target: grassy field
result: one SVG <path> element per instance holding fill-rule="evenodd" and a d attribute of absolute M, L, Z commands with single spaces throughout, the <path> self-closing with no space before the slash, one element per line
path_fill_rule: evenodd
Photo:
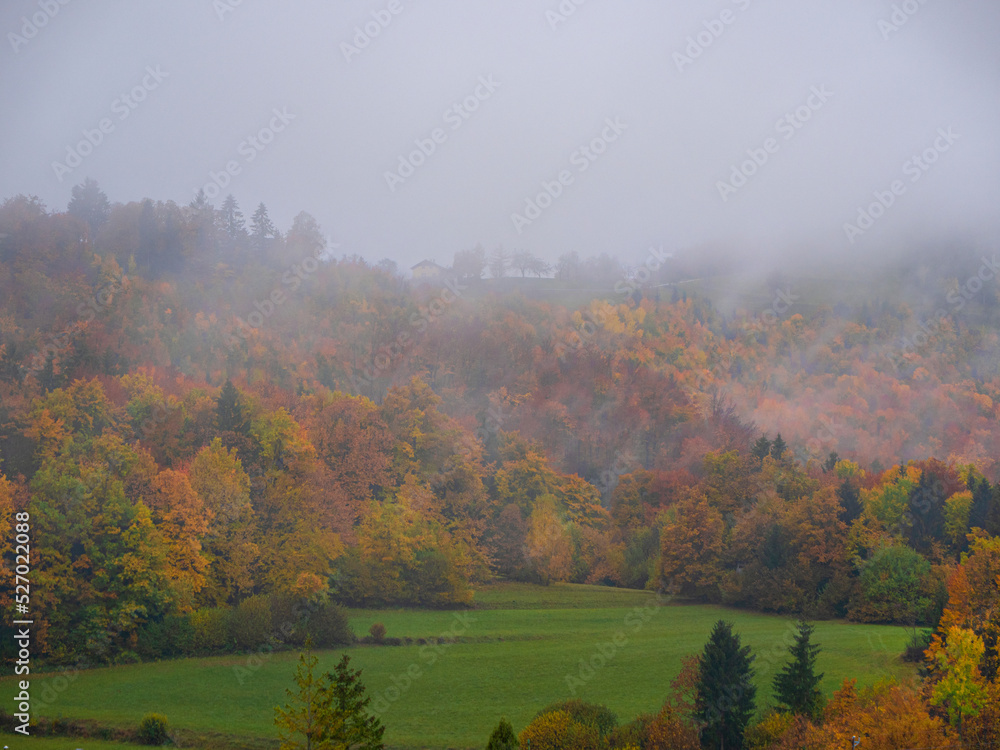
<path fill-rule="evenodd" d="M 352 611 L 352 627 L 360 636 L 377 620 L 385 624 L 388 636 L 432 639 L 458 637 L 453 643 L 385 647 L 359 646 L 348 649 L 353 666 L 363 669 L 363 679 L 387 728 L 387 745 L 403 748 L 482 747 L 501 715 L 506 715 L 518 731 L 547 703 L 572 697 L 608 704 L 623 720 L 659 708 L 684 655 L 698 653 L 716 619 L 729 619 L 758 656 L 759 705 L 770 701 L 770 678 L 784 662 L 788 619 L 708 606 L 659 605 L 653 593 L 571 585 L 552 586 L 501 585 L 479 591 L 476 609 L 464 612 L 404 610 Z M 84 671 L 43 713 L 49 716 L 96 719 L 106 724 L 135 725 L 145 712 L 166 713 L 172 726 L 198 732 L 217 732 L 257 739 L 274 737 L 273 710 L 290 684 L 297 653 L 280 652 L 257 665 L 244 656 L 189 659 Z M 846 676 L 868 684 L 884 676 L 906 677 L 913 671 L 897 659 L 907 637 L 901 628 L 820 622 L 813 637 L 824 648 L 818 663 L 826 675 L 822 688 L 830 694 Z M 80 740 L 54 745 L 16 739 L 10 747 L 99 749 L 101 745 Z M 320 652 L 320 668 L 331 669 L 341 651 Z M 9 677 L 0 683 L 4 705 L 10 705 L 14 685 Z M 32 689 L 39 692 L 47 679 L 36 676 Z M 581 673 L 580 661 L 591 663 Z"/>
<path fill-rule="evenodd" d="M 18 734 L 0 734 L 0 747 L 8 746 L 13 750 L 21 750 L 21 748 L 30 748 L 30 750 L 148 750 L 148 746 L 135 745 L 76 738 L 38 738 L 34 737 L 24 738 Z"/>

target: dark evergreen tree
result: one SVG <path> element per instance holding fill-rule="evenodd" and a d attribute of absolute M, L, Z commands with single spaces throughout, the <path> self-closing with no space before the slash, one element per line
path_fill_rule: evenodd
<path fill-rule="evenodd" d="M 217 214 L 203 190 L 199 190 L 195 197 L 188 206 L 191 219 L 191 227 L 194 231 L 194 241 L 196 254 L 203 258 L 207 256 L 214 257 L 218 251 Z"/>
<path fill-rule="evenodd" d="M 86 221 L 90 228 L 91 237 L 95 236 L 99 228 L 107 221 L 111 211 L 111 207 L 106 195 L 100 188 L 96 181 L 88 177 L 79 185 L 72 187 L 71 198 L 67 207 L 67 213 Z"/>
<path fill-rule="evenodd" d="M 365 696 L 365 688 L 360 679 L 362 671 L 349 668 L 349 658 L 345 653 L 332 672 L 324 676 L 330 685 L 331 712 L 333 719 L 330 738 L 333 742 L 332 747 L 342 747 L 360 750 L 384 750 L 382 739 L 385 729 L 378 717 L 369 715 L 367 708 L 371 701 L 371 696 Z"/>
<path fill-rule="evenodd" d="M 910 523 L 905 532 L 909 546 L 922 554 L 929 554 L 934 543 L 942 538 L 944 529 L 944 509 L 947 495 L 944 485 L 931 472 L 924 470 L 921 474 L 917 487 L 913 489 L 910 495 L 908 508 Z"/>
<path fill-rule="evenodd" d="M 489 738 L 486 750 L 516 750 L 519 746 L 517 737 L 509 721 L 505 718 L 501 718 L 500 722 Z"/>
<path fill-rule="evenodd" d="M 969 528 L 980 527 L 992 535 L 998 535 L 997 523 L 999 515 L 996 500 L 995 493 L 988 480 L 984 479 L 978 480 L 971 475 L 968 484 L 973 497 L 969 518 Z"/>
<path fill-rule="evenodd" d="M 760 548 L 759 557 L 764 566 L 770 570 L 784 568 L 788 563 L 789 557 L 793 554 L 789 544 L 789 534 L 778 524 L 774 524 L 769 529 Z"/>
<path fill-rule="evenodd" d="M 1000 536 L 1000 483 L 991 489 L 991 497 L 989 509 L 986 515 L 984 530 L 989 534 L 993 536 Z"/>
<path fill-rule="evenodd" d="M 190 208 L 197 212 L 204 211 L 212 211 L 212 205 L 203 189 L 199 189 L 194 199 L 189 204 L 189 208 Z"/>
<path fill-rule="evenodd" d="M 770 454 L 771 448 L 771 441 L 763 434 L 754 444 L 751 451 L 753 456 L 759 461 L 762 461 L 766 456 Z"/>
<path fill-rule="evenodd" d="M 782 438 L 780 433 L 778 433 L 771 446 L 771 457 L 777 460 L 781 459 L 788 447 L 786 443 Z"/>
<path fill-rule="evenodd" d="M 249 432 L 249 419 L 244 410 L 242 395 L 229 379 L 221 389 L 220 394 L 216 400 L 216 427 L 221 432 L 231 432 L 243 435 Z"/>
<path fill-rule="evenodd" d="M 47 393 L 61 386 L 63 378 L 55 372 L 55 356 L 51 351 L 48 352 L 43 366 L 38 374 L 38 381 L 44 392 Z"/>
<path fill-rule="evenodd" d="M 258 251 L 263 251 L 269 247 L 270 243 L 278 237 L 277 231 L 274 225 L 269 218 L 266 207 L 262 201 L 258 206 L 251 218 L 250 237 L 254 248 Z"/>
<path fill-rule="evenodd" d="M 222 228 L 232 243 L 234 243 L 246 238 L 247 234 L 245 220 L 236 200 L 231 193 L 225 198 L 220 211 L 220 220 Z"/>
<path fill-rule="evenodd" d="M 750 646 L 742 647 L 739 635 L 734 633 L 730 623 L 720 620 L 715 625 L 699 661 L 694 715 L 701 725 L 701 737 L 703 747 L 722 750 L 740 750 L 743 746 L 744 731 L 755 711 L 756 687 L 753 683 L 752 656 Z"/>
<path fill-rule="evenodd" d="M 2 381 L 19 385 L 23 382 L 24 376 L 21 361 L 21 352 L 16 341 L 11 341 L 7 342 L 0 342 L 0 381 Z"/>
<path fill-rule="evenodd" d="M 816 658 L 820 650 L 819 646 L 810 642 L 814 627 L 803 621 L 798 621 L 797 626 L 798 632 L 795 637 L 795 643 L 788 649 L 791 659 L 774 678 L 773 683 L 775 696 L 781 706 L 790 712 L 812 718 L 817 718 L 823 706 L 824 698 L 818 687 L 823 677 L 822 673 L 817 675 L 815 671 Z"/>
<path fill-rule="evenodd" d="M 859 492 L 857 488 L 852 485 L 850 481 L 845 479 L 837 490 L 837 493 L 842 509 L 839 515 L 841 521 L 849 525 L 861 515 L 862 509 Z"/>

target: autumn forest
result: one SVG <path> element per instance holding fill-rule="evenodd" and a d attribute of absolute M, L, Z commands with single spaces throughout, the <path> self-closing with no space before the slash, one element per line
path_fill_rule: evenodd
<path fill-rule="evenodd" d="M 409 281 L 391 260 L 375 264 L 335 248 L 307 212 L 279 232 L 262 204 L 246 219 L 233 196 L 213 207 L 202 195 L 186 206 L 149 199 L 112 205 L 94 181 L 86 181 L 63 212 L 21 194 L 0 203 L 0 550 L 11 568 L 17 512 L 30 511 L 37 658 L 52 664 L 117 663 L 254 648 L 279 610 L 308 622 L 320 648 L 350 642 L 343 607 L 467 608 L 477 587 L 492 581 L 569 582 L 658 591 L 679 601 L 711 603 L 816 620 L 893 623 L 910 628 L 917 662 L 928 648 L 927 686 L 949 679 L 949 645 L 966 638 L 979 653 L 975 683 L 996 699 L 1000 627 L 1000 306 L 992 281 L 973 284 L 986 260 L 977 251 L 913 251 L 884 272 L 895 281 L 880 298 L 841 298 L 776 273 L 766 279 L 766 296 L 756 303 L 721 301 L 705 280 L 734 273 L 723 254 L 676 251 L 630 268 L 617 259 L 564 253 L 553 267 L 503 249 L 460 249 L 439 277 Z M 947 722 L 948 700 L 919 709 Z M 14 591 L 5 579 L 0 601 L 10 610 Z"/>

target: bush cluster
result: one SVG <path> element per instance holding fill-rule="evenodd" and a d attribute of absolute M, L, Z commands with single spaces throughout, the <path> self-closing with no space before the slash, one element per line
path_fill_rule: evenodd
<path fill-rule="evenodd" d="M 252 651 L 263 645 L 301 647 L 310 636 L 315 647 L 324 648 L 354 643 L 355 637 L 349 626 L 346 610 L 338 604 L 305 602 L 286 595 L 273 594 L 248 597 L 234 607 L 215 607 L 198 609 L 186 615 L 170 615 L 147 623 L 138 633 L 136 652 L 142 659 L 151 659 Z"/>

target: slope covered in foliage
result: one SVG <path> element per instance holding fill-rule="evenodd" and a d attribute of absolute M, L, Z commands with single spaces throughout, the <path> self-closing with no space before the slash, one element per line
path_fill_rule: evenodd
<path fill-rule="evenodd" d="M 260 206 L 248 230 L 233 199 L 216 210 L 206 202 L 107 204 L 94 184 L 84 184 L 65 213 L 50 213 L 36 200 L 18 196 L 0 205 L 0 519 L 30 511 L 43 644 L 52 657 L 68 659 L 103 639 L 113 653 L 208 650 L 236 642 L 210 635 L 218 612 L 234 608 L 251 618 L 256 596 L 273 615 L 291 598 L 374 605 L 401 603 L 443 607 L 469 604 L 472 585 L 496 576 L 662 587 L 704 600 L 873 621 L 933 621 L 945 604 L 945 586 L 976 527 L 984 539 L 1000 531 L 997 452 L 997 343 L 988 294 L 969 303 L 975 317 L 946 316 L 913 345 L 899 344 L 918 318 L 902 304 L 812 306 L 804 313 L 720 314 L 705 297 L 684 293 L 685 261 L 664 265 L 653 278 L 622 273 L 619 285 L 597 261 L 609 290 L 576 304 L 586 266 L 562 258 L 554 281 L 565 294 L 544 296 L 525 282 L 480 280 L 475 262 L 429 284 L 411 285 L 386 261 L 373 267 L 358 257 L 333 257 L 316 222 L 303 212 L 281 236 Z"/>

